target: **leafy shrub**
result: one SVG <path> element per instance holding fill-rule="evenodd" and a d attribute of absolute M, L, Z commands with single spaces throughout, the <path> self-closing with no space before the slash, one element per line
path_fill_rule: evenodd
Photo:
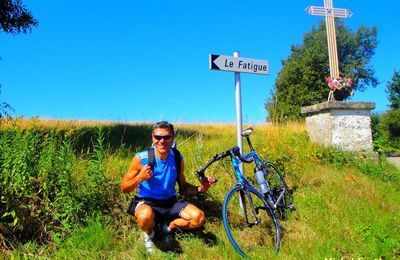
<path fill-rule="evenodd" d="M 384 161 L 382 161 L 382 162 L 378 164 L 373 162 L 361 162 L 357 164 L 356 163 L 357 168 L 363 172 L 364 174 L 368 176 L 377 178 L 387 182 L 396 182 L 400 184 L 400 176 L 398 170 L 393 166 L 389 164 Z"/>
<path fill-rule="evenodd" d="M 372 114 L 371 117 L 371 126 L 372 136 L 373 140 L 377 139 L 379 136 L 379 130 L 378 128 L 380 124 L 381 116 L 378 114 Z"/>
<path fill-rule="evenodd" d="M 382 127 L 388 130 L 389 137 L 391 140 L 400 141 L 400 110 L 391 110 L 393 111 L 388 111 L 388 113 L 382 117 Z"/>
<path fill-rule="evenodd" d="M 355 157 L 355 153 L 341 150 L 341 149 L 333 147 L 319 147 L 319 149 L 317 149 L 316 154 L 317 158 L 324 164 L 328 164 L 332 165 L 336 167 L 346 165 L 352 162 L 354 162 L 353 161 Z"/>
<path fill-rule="evenodd" d="M 89 162 L 82 164 L 86 166 L 82 182 L 76 175 L 83 159 L 78 159 L 73 150 L 73 146 L 68 136 L 60 131 L 53 130 L 47 131 L 41 131 L 33 129 L 23 129 L 15 126 L 13 127 L 0 129 L 0 189 L 1 193 L 0 200 L 0 235 L 5 236 L 9 242 L 19 241 L 23 242 L 32 240 L 44 242 L 51 239 L 63 238 L 72 231 L 78 223 L 84 223 L 87 217 L 94 213 L 107 211 L 114 189 L 109 189 L 110 183 L 105 177 L 103 163 L 106 156 L 104 145 L 104 132 L 102 128 L 97 129 L 97 139 L 90 157 Z"/>
<path fill-rule="evenodd" d="M 376 131 L 374 135 L 374 144 L 378 151 L 383 152 L 389 152 L 400 153 L 400 110 L 394 110 L 386 112 L 386 114 L 382 115 L 377 124 Z"/>
<path fill-rule="evenodd" d="M 0 132 L 0 149 L 3 151 L 0 156 L 0 167 L 1 171 L 0 184 L 2 192 L 0 204 L 1 232 L 7 235 L 13 234 L 21 241 L 32 239 L 39 240 L 46 239 L 45 230 L 54 230 L 58 226 L 77 219 L 74 215 L 76 204 L 71 194 L 72 189 L 70 175 L 74 165 L 75 158 L 71 152 L 69 144 L 54 132 L 42 133 L 36 130 L 25 130 L 15 127 Z"/>

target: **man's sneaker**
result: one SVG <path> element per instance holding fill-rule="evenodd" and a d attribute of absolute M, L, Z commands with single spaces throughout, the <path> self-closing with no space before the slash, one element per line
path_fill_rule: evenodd
<path fill-rule="evenodd" d="M 159 225 L 159 229 L 162 235 L 162 241 L 164 245 L 171 245 L 174 241 L 173 231 L 169 228 L 167 222 L 161 222 Z"/>
<path fill-rule="evenodd" d="M 144 244 L 147 252 L 149 253 L 153 253 L 154 251 L 154 244 L 153 240 L 155 235 L 154 229 L 150 235 L 148 235 L 145 231 L 144 234 Z"/>

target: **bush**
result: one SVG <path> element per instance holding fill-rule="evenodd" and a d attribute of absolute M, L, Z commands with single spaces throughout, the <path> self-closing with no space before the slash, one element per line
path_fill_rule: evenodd
<path fill-rule="evenodd" d="M 371 116 L 371 126 L 372 136 L 373 140 L 376 140 L 379 136 L 379 130 L 378 128 L 380 124 L 381 118 L 382 117 L 378 114 L 374 114 L 372 115 Z"/>
<path fill-rule="evenodd" d="M 374 144 L 378 151 L 386 153 L 389 152 L 400 153 L 400 110 L 392 110 L 381 116 L 381 118 L 376 119 L 376 118 L 372 120 L 373 134 L 374 140 Z M 374 128 L 376 129 L 374 132 Z"/>
<path fill-rule="evenodd" d="M 15 126 L 13 127 L 0 129 L 0 237 L 5 237 L 6 241 L 13 242 L 37 241 L 42 242 L 59 238 L 63 238 L 70 233 L 77 224 L 84 223 L 87 217 L 97 212 L 101 213 L 108 210 L 109 200 L 115 196 L 109 193 L 114 190 L 105 188 L 110 186 L 110 181 L 105 178 L 103 163 L 105 158 L 104 143 L 104 133 L 102 128 L 97 129 L 97 139 L 88 162 L 77 157 L 73 150 L 71 141 L 67 135 L 56 130 L 44 131 L 33 129 L 25 129 Z M 80 165 L 84 165 L 84 176 L 78 176 Z"/>
<path fill-rule="evenodd" d="M 383 127 L 388 130 L 389 137 L 391 140 L 398 141 L 400 140 L 400 110 L 392 110 L 387 113 L 387 114 L 383 116 L 382 121 L 382 127 Z"/>

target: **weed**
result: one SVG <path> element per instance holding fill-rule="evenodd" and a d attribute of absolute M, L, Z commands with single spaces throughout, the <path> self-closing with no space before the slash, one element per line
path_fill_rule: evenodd
<path fill-rule="evenodd" d="M 108 252 L 112 250 L 112 232 L 105 227 L 102 222 L 98 215 L 94 215 L 87 221 L 87 225 L 83 228 L 74 231 L 74 233 L 66 240 L 61 242 L 57 251 L 53 257 L 63 259 L 78 259 L 89 258 L 93 259 L 98 258 L 104 258 L 108 256 Z"/>

